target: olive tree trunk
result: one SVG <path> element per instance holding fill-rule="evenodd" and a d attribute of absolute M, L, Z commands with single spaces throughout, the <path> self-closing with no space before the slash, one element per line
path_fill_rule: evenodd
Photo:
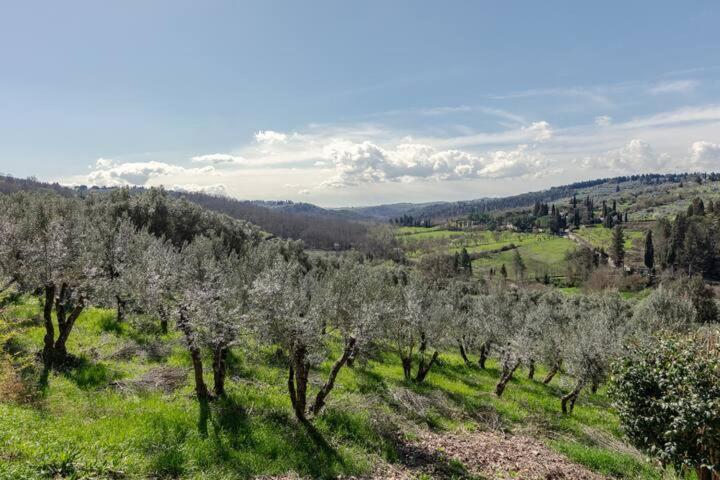
<path fill-rule="evenodd" d="M 460 354 L 466 366 L 470 367 L 472 364 L 467 355 L 467 352 L 462 338 L 461 337 L 458 341 L 459 348 Z"/>
<path fill-rule="evenodd" d="M 225 395 L 225 382 L 227 366 L 227 362 L 228 348 L 225 346 L 218 346 L 213 351 L 213 362 L 212 366 L 213 368 L 214 386 L 213 391 L 215 396 L 218 397 Z"/>
<path fill-rule="evenodd" d="M 54 331 L 54 327 L 52 319 L 52 314 L 55 297 L 55 292 L 56 288 L 54 284 L 46 284 L 44 288 L 45 297 L 44 302 L 43 316 L 45 329 L 43 357 L 45 363 L 47 367 L 52 366 L 52 361 L 54 346 L 54 339 L 55 335 Z"/>
<path fill-rule="evenodd" d="M 529 360 L 528 369 L 528 377 L 529 381 L 534 379 L 535 371 L 535 363 L 534 359 Z"/>
<path fill-rule="evenodd" d="M 547 374 L 543 381 L 544 384 L 549 384 L 557 373 L 560 371 L 561 366 L 561 362 L 560 362 L 555 365 L 553 365 Z"/>
<path fill-rule="evenodd" d="M 496 386 L 495 393 L 499 397 L 501 397 L 506 387 L 508 382 L 513 378 L 514 373 L 520 365 L 520 361 L 516 360 L 511 366 L 503 366 L 503 371 L 501 377 Z"/>
<path fill-rule="evenodd" d="M 180 312 L 180 317 L 177 325 L 184 335 L 190 355 L 193 367 L 194 374 L 195 388 L 198 399 L 202 402 L 206 402 L 209 398 L 209 392 L 204 380 L 202 358 L 200 350 L 193 338 L 193 333 L 187 320 L 185 311 L 181 307 Z"/>
<path fill-rule="evenodd" d="M 423 358 L 418 368 L 418 371 L 415 378 L 415 383 L 422 383 L 425 379 L 432 367 L 437 361 L 439 355 L 439 351 L 434 351 L 429 362 L 426 363 Z"/>
<path fill-rule="evenodd" d="M 330 373 L 326 382 L 317 394 L 313 405 L 311 411 L 314 416 L 317 416 L 320 412 L 325 404 L 325 401 L 328 395 L 333 388 L 337 375 L 341 369 L 348 361 L 355 351 L 356 339 L 351 337 L 347 342 L 342 355 L 335 363 L 331 369 Z"/>
<path fill-rule="evenodd" d="M 579 379 L 576 384 L 572 391 L 562 397 L 561 402 L 561 409 L 563 414 L 572 413 L 575 403 L 577 400 L 581 391 L 585 385 L 585 379 Z"/>
<path fill-rule="evenodd" d="M 489 352 L 489 346 L 487 342 L 484 342 L 481 346 L 480 348 L 478 364 L 481 369 L 485 369 L 488 356 Z"/>
<path fill-rule="evenodd" d="M 307 351 L 305 347 L 301 346 L 295 348 L 289 366 L 288 389 L 292 405 L 297 419 L 303 423 L 307 422 L 306 414 L 307 404 L 307 391 L 309 368 L 309 364 L 307 361 Z"/>

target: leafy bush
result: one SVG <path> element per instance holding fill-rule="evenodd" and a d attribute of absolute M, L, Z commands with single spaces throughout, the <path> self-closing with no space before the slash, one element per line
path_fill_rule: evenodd
<path fill-rule="evenodd" d="M 640 344 L 615 365 L 611 392 L 623 429 L 632 443 L 639 448 L 660 459 L 662 463 L 680 469 L 693 468 L 697 470 L 699 479 L 710 478 L 711 472 L 720 469 L 720 351 L 717 346 L 718 336 L 714 334 L 679 337 L 666 337 L 652 344 Z"/>

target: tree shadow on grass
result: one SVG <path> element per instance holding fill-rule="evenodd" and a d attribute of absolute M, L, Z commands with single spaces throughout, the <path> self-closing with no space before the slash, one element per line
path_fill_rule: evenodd
<path fill-rule="evenodd" d="M 85 357 L 69 357 L 68 360 L 57 369 L 64 376 L 75 383 L 80 389 L 93 389 L 109 385 L 111 382 L 120 378 L 120 374 L 103 363 L 99 362 L 93 362 Z"/>

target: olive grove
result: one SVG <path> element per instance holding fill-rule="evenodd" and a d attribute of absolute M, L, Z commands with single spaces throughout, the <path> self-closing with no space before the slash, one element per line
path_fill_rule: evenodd
<path fill-rule="evenodd" d="M 570 415 L 585 390 L 595 392 L 609 379 L 615 363 L 614 394 L 628 437 L 670 464 L 717 464 L 717 447 L 704 437 L 696 441 L 698 414 L 717 422 L 709 412 L 716 407 L 716 384 L 690 371 L 713 373 L 717 356 L 706 355 L 699 359 L 683 352 L 698 348 L 678 340 L 658 340 L 659 335 L 691 334 L 715 306 L 702 281 L 666 282 L 641 300 L 627 301 L 615 292 L 568 295 L 549 288 L 532 289 L 497 278 L 483 279 L 455 269 L 438 254 L 413 263 L 400 256 L 394 261 L 354 252 L 344 254 L 307 252 L 301 243 L 268 237 L 252 225 L 209 212 L 154 190 L 140 194 L 120 190 L 87 198 L 23 192 L 0 197 L 0 289 L 12 288 L 41 301 L 44 335 L 40 353 L 47 369 L 71 368 L 73 357 L 67 346 L 75 324 L 88 306 L 113 308 L 120 323 L 128 316 L 146 315 L 158 322 L 157 336 L 176 329 L 192 365 L 195 395 L 202 403 L 228 395 L 228 360 L 233 350 L 259 346 L 275 353 L 284 366 L 288 400 L 297 419 L 304 424 L 322 415 L 344 368 L 362 369 L 376 351 L 390 352 L 405 383 L 425 384 L 451 351 L 460 353 L 460 370 L 500 366 L 495 392 L 498 397 L 510 388 L 521 366 L 531 381 L 548 383 L 559 377 L 565 392 L 558 400 L 558 408 Z M 674 404 L 673 412 L 638 393 L 660 391 L 674 402 L 687 386 L 697 389 L 700 404 Z M 672 373 L 673 388 L 661 385 L 657 378 L 663 371 Z M 663 413 L 643 420 L 635 414 L 645 409 Z M 677 437 L 667 434 L 667 427 L 679 425 Z M 670 360 L 685 362 L 675 368 Z"/>

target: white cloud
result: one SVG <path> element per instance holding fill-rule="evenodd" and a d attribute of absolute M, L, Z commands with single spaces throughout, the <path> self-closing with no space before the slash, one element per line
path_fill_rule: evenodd
<path fill-rule="evenodd" d="M 674 93 L 688 93 L 696 88 L 699 84 L 699 82 L 695 80 L 678 80 L 674 81 L 661 82 L 653 86 L 649 90 L 650 93 L 655 95 L 659 94 Z"/>
<path fill-rule="evenodd" d="M 600 127 L 607 127 L 611 125 L 612 123 L 612 119 L 610 116 L 604 115 L 600 115 L 602 116 L 597 116 L 594 121 L 595 125 L 599 126 Z"/>
<path fill-rule="evenodd" d="M 269 130 L 262 131 L 258 131 L 255 135 L 256 142 L 266 144 L 283 143 L 287 142 L 288 138 L 288 134 L 280 132 Z"/>
<path fill-rule="evenodd" d="M 690 163 L 693 169 L 709 169 L 715 171 L 720 170 L 720 144 L 703 141 L 698 141 L 693 143 L 690 149 Z"/>
<path fill-rule="evenodd" d="M 187 168 L 162 162 L 152 161 L 147 162 L 135 162 L 119 164 L 112 164 L 108 166 L 98 168 L 87 175 L 87 183 L 91 185 L 114 187 L 119 186 L 137 185 L 142 186 L 148 184 L 149 180 L 161 177 L 188 175 L 202 175 L 214 173 L 214 168 L 210 166 L 199 168 Z"/>
<path fill-rule="evenodd" d="M 170 190 L 193 193 L 205 193 L 210 195 L 219 196 L 228 196 L 227 187 L 223 184 L 202 185 L 192 184 L 183 184 L 181 185 L 172 185 L 166 188 Z"/>
<path fill-rule="evenodd" d="M 103 158 L 101 157 L 96 160 L 95 165 L 98 168 L 105 168 L 110 167 L 114 163 L 112 160 Z"/>
<path fill-rule="evenodd" d="M 538 122 L 534 122 L 528 127 L 523 128 L 523 130 L 533 135 L 534 136 L 534 140 L 539 142 L 548 140 L 552 138 L 553 134 L 552 130 L 549 123 L 545 121 L 540 121 Z"/>
<path fill-rule="evenodd" d="M 357 143 L 340 140 L 325 146 L 325 155 L 335 166 L 337 174 L 322 184 L 326 186 L 342 187 L 373 183 L 394 182 L 409 182 L 417 180 L 453 180 L 473 178 L 493 178 L 516 177 L 536 173 L 545 162 L 544 158 L 539 154 L 522 145 L 512 151 L 495 151 L 481 156 L 458 150 L 447 150 L 437 151 L 433 146 L 422 144 L 401 144 L 391 149 L 386 149 L 368 141 Z"/>
<path fill-rule="evenodd" d="M 219 153 L 213 154 L 208 154 L 191 157 L 191 161 L 197 163 L 207 163 L 215 165 L 224 164 L 242 164 L 245 160 L 243 157 L 235 155 Z"/>
<path fill-rule="evenodd" d="M 664 171 L 670 164 L 670 158 L 668 154 L 657 154 L 650 144 L 640 139 L 632 139 L 627 144 L 620 148 L 609 151 L 600 156 L 583 158 L 576 162 L 586 168 L 607 169 L 620 173 L 634 173 L 653 172 Z"/>

